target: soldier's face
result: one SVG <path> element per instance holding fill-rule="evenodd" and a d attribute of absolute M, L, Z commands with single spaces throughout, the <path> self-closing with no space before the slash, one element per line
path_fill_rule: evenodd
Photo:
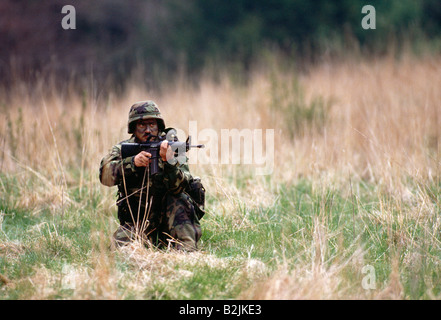
<path fill-rule="evenodd" d="M 137 124 L 136 125 L 135 135 L 138 140 L 142 142 L 146 142 L 148 138 L 149 135 L 157 136 L 159 132 L 157 121 L 154 119 L 147 119 L 143 120 L 138 120 Z"/>

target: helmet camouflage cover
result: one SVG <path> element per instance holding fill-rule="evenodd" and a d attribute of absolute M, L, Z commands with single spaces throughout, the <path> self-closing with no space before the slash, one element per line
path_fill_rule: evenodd
<path fill-rule="evenodd" d="M 149 100 L 143 101 L 138 102 L 131 106 L 129 113 L 128 122 L 128 133 L 134 133 L 135 129 L 136 121 L 143 119 L 156 119 L 157 121 L 159 130 L 162 131 L 165 129 L 165 124 L 159 109 L 157 105 L 154 101 Z"/>

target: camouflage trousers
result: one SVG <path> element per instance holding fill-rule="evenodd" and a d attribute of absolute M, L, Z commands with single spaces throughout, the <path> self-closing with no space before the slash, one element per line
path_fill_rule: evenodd
<path fill-rule="evenodd" d="M 156 246 L 162 246 L 173 247 L 179 250 L 193 251 L 197 249 L 197 244 L 201 236 L 201 229 L 199 221 L 195 211 L 195 204 L 188 194 L 183 193 L 177 194 L 167 194 L 161 201 L 161 206 L 153 205 L 147 217 L 142 219 L 126 221 L 120 220 L 121 224 L 116 231 L 113 236 L 115 244 L 118 246 L 126 244 L 137 239 Z M 139 211 L 145 210 L 145 205 L 138 206 Z"/>

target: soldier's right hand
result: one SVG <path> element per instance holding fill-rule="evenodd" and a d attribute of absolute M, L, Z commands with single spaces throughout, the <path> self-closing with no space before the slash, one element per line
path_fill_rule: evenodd
<path fill-rule="evenodd" d="M 152 156 L 151 154 L 145 151 L 142 151 L 136 155 L 134 159 L 134 163 L 136 167 L 145 167 L 149 165 L 151 156 Z"/>

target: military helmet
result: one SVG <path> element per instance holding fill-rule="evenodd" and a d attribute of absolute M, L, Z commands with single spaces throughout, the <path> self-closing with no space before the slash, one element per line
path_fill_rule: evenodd
<path fill-rule="evenodd" d="M 138 102 L 131 106 L 129 113 L 128 122 L 128 134 L 135 132 L 136 121 L 142 119 L 156 119 L 158 124 L 159 131 L 163 131 L 165 128 L 165 124 L 159 109 L 157 105 L 154 101 L 149 100 L 143 101 Z"/>

